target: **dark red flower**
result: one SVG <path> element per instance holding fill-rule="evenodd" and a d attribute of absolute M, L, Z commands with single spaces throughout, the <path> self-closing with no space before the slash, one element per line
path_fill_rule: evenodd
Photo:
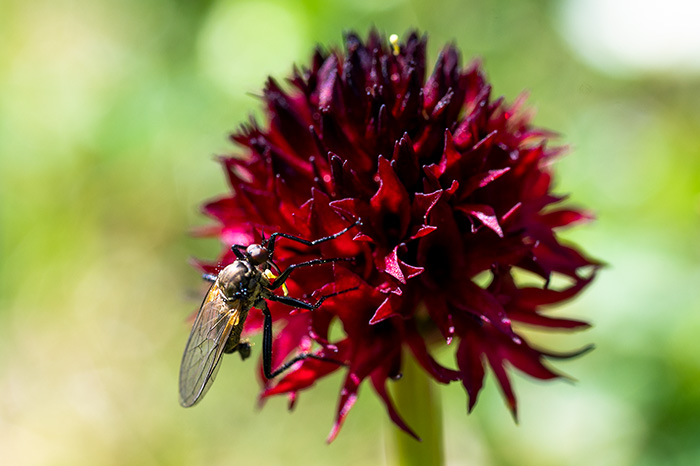
<path fill-rule="evenodd" d="M 260 240 L 262 232 L 280 231 L 313 240 L 338 232 L 358 219 L 361 223 L 350 232 L 312 249 L 279 240 L 274 259 L 282 267 L 313 258 L 350 257 L 355 261 L 306 269 L 288 280 L 291 296 L 309 297 L 355 287 L 354 291 L 330 299 L 314 312 L 290 313 L 288 307 L 269 303 L 276 325 L 273 353 L 276 366 L 291 354 L 310 349 L 346 365 L 307 359 L 276 380 L 265 382 L 262 398 L 285 393 L 291 399 L 325 375 L 341 369 L 346 375 L 341 392 L 336 421 L 329 438 L 333 439 L 356 398 L 359 385 L 367 378 L 384 402 L 392 420 L 409 434 L 416 435 L 401 419 L 386 391 L 387 380 L 401 374 L 402 358 L 410 354 L 438 382 L 461 381 L 468 394 L 470 411 L 474 406 L 488 366 L 493 371 L 515 417 L 517 404 L 505 369 L 508 364 L 539 380 L 559 377 L 544 361 L 546 356 L 560 356 L 531 347 L 511 326 L 512 321 L 554 329 L 584 329 L 587 323 L 550 316 L 543 308 L 575 296 L 591 281 L 598 264 L 573 248 L 558 242 L 554 230 L 590 218 L 584 211 L 553 206 L 564 198 L 552 194 L 549 165 L 562 150 L 546 146 L 547 131 L 531 127 L 519 100 L 513 106 L 494 98 L 477 62 L 461 68 L 458 51 L 450 44 L 441 51 L 432 74 L 426 77 L 426 38 L 413 33 L 395 47 L 373 31 L 365 42 L 352 33 L 345 38 L 345 52 L 316 50 L 309 68 L 295 71 L 286 89 L 270 78 L 263 92 L 267 115 L 263 126 L 252 120 L 231 137 L 241 147 L 235 156 L 221 157 L 232 192 L 205 205 L 204 212 L 218 221 L 205 232 L 219 237 L 227 247 L 217 264 L 199 264 L 209 274 L 235 259 L 227 246 Z M 427 342 L 454 346 L 457 370 L 444 367 L 431 356 Z M 541 285 L 519 285 L 518 270 L 541 276 Z M 551 276 L 567 277 L 568 288 L 549 289 Z M 246 330 L 260 330 L 260 315 L 252 311 Z M 342 337 L 329 336 L 330 325 L 337 320 L 342 325 Z"/>

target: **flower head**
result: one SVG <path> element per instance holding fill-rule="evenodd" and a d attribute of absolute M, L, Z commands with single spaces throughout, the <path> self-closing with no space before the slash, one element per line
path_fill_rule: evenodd
<path fill-rule="evenodd" d="M 598 264 L 556 238 L 555 229 L 590 218 L 586 212 L 553 206 L 563 199 L 552 194 L 549 164 L 562 150 L 545 145 L 552 133 L 532 127 L 519 99 L 513 106 L 494 98 L 477 62 L 462 68 L 457 50 L 450 44 L 443 49 L 431 74 L 426 69 L 426 38 L 411 33 L 403 43 L 390 44 L 373 30 L 365 42 L 352 33 L 345 38 L 345 52 L 317 50 L 308 68 L 295 71 L 286 89 L 270 78 L 264 90 L 265 123 L 249 122 L 231 137 L 239 147 L 235 156 L 221 157 L 232 191 L 204 206 L 204 212 L 218 221 L 205 232 L 219 237 L 227 246 L 259 241 L 263 232 L 279 231 L 312 240 L 334 234 L 356 221 L 360 223 L 348 233 L 313 248 L 278 241 L 274 258 L 281 268 L 312 258 L 351 258 L 355 261 L 308 268 L 288 280 L 290 296 L 311 297 L 351 288 L 358 289 L 334 297 L 312 312 L 290 313 L 288 307 L 269 303 L 276 325 L 273 353 L 275 366 L 294 353 L 307 350 L 344 364 L 306 358 L 277 380 L 265 381 L 261 398 L 288 393 L 292 404 L 298 392 L 336 370 L 345 372 L 332 440 L 356 399 L 359 385 L 367 380 L 382 399 L 393 422 L 415 436 L 401 418 L 387 392 L 387 380 L 400 376 L 403 357 L 413 357 L 438 383 L 461 382 L 467 391 L 469 411 L 473 408 L 488 367 L 494 374 L 515 417 L 517 404 L 506 370 L 508 364 L 535 378 L 548 379 L 560 376 L 544 362 L 545 356 L 560 356 L 533 347 L 512 327 L 513 322 L 555 329 L 585 328 L 584 322 L 551 316 L 541 308 L 573 297 L 589 283 Z M 455 369 L 442 366 L 430 354 L 434 344 L 454 348 Z M 216 264 L 199 264 L 209 274 L 235 259 L 228 248 Z M 522 285 L 517 278 L 522 270 L 541 277 L 541 284 Z M 569 279 L 563 290 L 548 287 L 553 274 Z M 254 312 L 247 323 L 247 332 L 259 330 L 262 319 Z M 329 332 L 333 321 L 341 322 L 342 336 Z"/>

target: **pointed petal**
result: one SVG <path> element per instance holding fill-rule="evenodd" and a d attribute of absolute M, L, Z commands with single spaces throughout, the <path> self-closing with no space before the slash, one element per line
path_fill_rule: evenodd
<path fill-rule="evenodd" d="M 487 227 L 494 231 L 498 236 L 503 237 L 504 235 L 493 208 L 490 206 L 482 204 L 464 204 L 454 207 L 458 210 L 476 218 L 482 222 Z"/>
<path fill-rule="evenodd" d="M 457 350 L 456 357 L 457 364 L 462 374 L 462 382 L 467 392 L 469 398 L 468 411 L 472 411 L 477 401 L 478 395 L 482 388 L 485 374 L 483 363 L 481 359 L 482 350 L 479 348 L 478 343 L 471 335 L 467 334 L 461 340 Z"/>
<path fill-rule="evenodd" d="M 439 364 L 429 353 L 425 341 L 418 331 L 413 320 L 407 320 L 405 323 L 406 339 L 413 355 L 421 366 L 438 382 L 446 384 L 453 381 L 459 380 L 463 377 L 459 372 L 445 367 Z"/>
<path fill-rule="evenodd" d="M 371 379 L 373 387 L 384 403 L 390 418 L 398 427 L 418 441 L 421 441 L 420 437 L 408 426 L 398 413 L 393 402 L 390 397 L 386 388 L 387 373 L 379 372 L 371 376 Z"/>

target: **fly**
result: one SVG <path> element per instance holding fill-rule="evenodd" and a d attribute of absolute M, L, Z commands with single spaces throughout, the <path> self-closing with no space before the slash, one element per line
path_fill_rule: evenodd
<path fill-rule="evenodd" d="M 182 358 L 179 380 L 180 403 L 184 407 L 191 407 L 204 396 L 210 387 L 217 373 L 223 353 L 238 352 L 243 360 L 249 357 L 251 350 L 250 343 L 241 340 L 241 335 L 249 310 L 254 307 L 261 310 L 264 316 L 262 352 L 263 372 L 267 379 L 273 378 L 286 370 L 295 363 L 306 358 L 327 359 L 311 353 L 301 353 L 272 371 L 272 319 L 266 300 L 279 302 L 297 308 L 308 310 L 317 309 L 326 299 L 354 289 L 349 289 L 323 296 L 316 302 L 312 304 L 286 295 L 285 282 L 293 271 L 300 268 L 347 260 L 343 258 L 317 259 L 292 265 L 275 277 L 269 267 L 276 267 L 272 261 L 276 239 L 283 237 L 308 246 L 314 246 L 338 237 L 353 227 L 356 223 L 335 234 L 312 241 L 282 233 L 274 233 L 260 244 L 252 244 L 248 246 L 233 245 L 232 250 L 238 259 L 220 271 L 218 275 L 203 275 L 206 280 L 213 282 L 202 303 L 195 320 Z M 285 296 L 275 295 L 273 291 L 280 288 L 285 289 Z"/>

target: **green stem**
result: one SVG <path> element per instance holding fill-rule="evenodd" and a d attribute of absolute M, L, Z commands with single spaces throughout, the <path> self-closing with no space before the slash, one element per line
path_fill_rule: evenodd
<path fill-rule="evenodd" d="M 444 464 L 442 418 L 440 399 L 434 382 L 417 363 L 411 354 L 404 353 L 402 368 L 403 377 L 391 385 L 398 412 L 423 441 L 419 442 L 392 423 L 389 450 L 389 464 L 404 466 L 440 466 Z"/>

